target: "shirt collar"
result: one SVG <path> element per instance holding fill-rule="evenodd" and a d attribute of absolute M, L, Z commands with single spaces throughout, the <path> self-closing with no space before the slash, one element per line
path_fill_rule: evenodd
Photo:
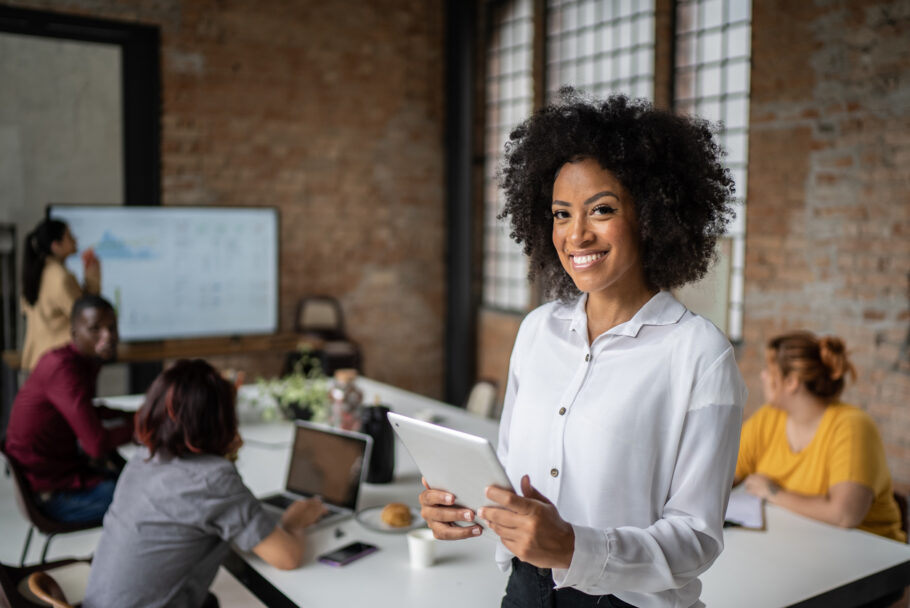
<path fill-rule="evenodd" d="M 636 338 L 642 326 L 649 325 L 667 325 L 677 323 L 686 311 L 685 306 L 675 299 L 669 291 L 660 291 L 638 310 L 630 320 L 608 330 L 605 334 L 612 335 L 621 335 Z M 585 309 L 587 294 L 583 292 L 574 303 L 565 303 L 560 305 L 554 313 L 555 317 L 571 321 L 569 330 L 587 333 L 587 320 Z"/>

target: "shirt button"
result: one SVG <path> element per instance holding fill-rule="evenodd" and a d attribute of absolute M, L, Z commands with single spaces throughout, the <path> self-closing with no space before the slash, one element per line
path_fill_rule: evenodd
<path fill-rule="evenodd" d="M 557 468 L 552 468 L 550 472 L 551 476 L 555 478 L 556 477 L 559 475 L 559 472 Z"/>
<path fill-rule="evenodd" d="M 560 414 L 558 415 L 563 415 L 566 413 L 566 409 L 565 407 L 561 407 L 558 412 Z"/>
<path fill-rule="evenodd" d="M 585 357 L 585 362 L 588 362 L 590 359 L 590 353 L 587 353 Z"/>

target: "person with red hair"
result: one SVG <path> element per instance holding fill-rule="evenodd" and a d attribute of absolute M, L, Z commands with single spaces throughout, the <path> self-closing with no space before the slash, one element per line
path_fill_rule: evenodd
<path fill-rule="evenodd" d="M 290 505 L 280 518 L 266 510 L 245 486 L 233 462 L 242 443 L 238 430 L 234 387 L 207 362 L 200 360 L 181 360 L 161 374 L 152 384 L 136 417 L 135 435 L 142 446 L 126 465 L 115 489 L 113 501 L 104 519 L 104 529 L 94 556 L 84 607 L 167 607 L 206 608 L 218 605 L 216 597 L 207 591 L 232 543 L 243 551 L 250 551 L 278 569 L 295 569 L 303 560 L 305 528 L 322 516 L 326 509 L 319 499 L 301 500 Z"/>
<path fill-rule="evenodd" d="M 900 512 L 893 495 L 892 483 L 881 439 L 874 422 L 863 410 L 839 400 L 848 376 L 855 380 L 855 370 L 848 358 L 844 341 L 832 336 L 819 338 L 808 332 L 798 331 L 776 337 L 768 343 L 766 366 L 761 375 L 766 404 L 743 424 L 735 478 L 736 483 L 743 482 L 750 493 L 803 515 L 840 527 L 857 528 L 900 541 L 907 539 L 900 527 Z"/>

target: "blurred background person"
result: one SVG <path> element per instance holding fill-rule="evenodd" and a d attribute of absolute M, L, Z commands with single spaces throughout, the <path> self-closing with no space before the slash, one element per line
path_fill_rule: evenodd
<path fill-rule="evenodd" d="M 84 283 L 81 287 L 76 279 L 64 266 L 66 258 L 78 251 L 77 243 L 66 224 L 60 220 L 44 219 L 26 237 L 23 252 L 22 284 L 23 294 L 23 310 L 26 317 L 26 328 L 21 363 L 22 370 L 32 370 L 44 352 L 68 343 L 70 330 L 70 315 L 75 301 L 84 293 L 99 294 L 101 281 L 100 264 L 90 248 L 83 253 L 84 273 Z"/>
<path fill-rule="evenodd" d="M 78 298 L 73 306 L 70 344 L 49 351 L 40 360 L 15 398 L 7 431 L 5 452 L 23 467 L 25 476 L 43 511 L 51 518 L 63 521 L 87 521 L 100 520 L 112 500 L 116 477 L 123 462 L 116 450 L 117 446 L 129 442 L 133 433 L 133 414 L 94 405 L 97 380 L 102 364 L 116 359 L 118 341 L 117 318 L 111 303 L 97 295 L 88 295 Z"/>
<path fill-rule="evenodd" d="M 245 485 L 234 463 L 242 442 L 238 433 L 235 388 L 208 363 L 198 359 L 179 361 L 155 379 L 136 417 L 136 438 L 143 444 L 128 462 L 120 478 L 93 561 L 84 606 L 88 608 L 129 607 L 211 608 L 219 603 L 208 590 L 232 543 L 244 551 L 250 551 L 279 570 L 298 568 L 304 557 L 305 529 L 327 511 L 319 498 L 294 501 L 280 517 L 264 508 Z"/>
<path fill-rule="evenodd" d="M 809 332 L 799 331 L 777 336 L 768 343 L 766 365 L 761 375 L 766 404 L 743 424 L 735 480 L 744 482 L 747 491 L 768 501 L 814 519 L 845 528 L 857 528 L 904 542 L 907 535 L 900 529 L 900 512 L 893 494 L 892 482 L 880 436 L 873 420 L 862 410 L 839 400 L 848 375 L 855 379 L 855 371 L 847 356 L 844 341 L 834 336 L 818 338 Z"/>

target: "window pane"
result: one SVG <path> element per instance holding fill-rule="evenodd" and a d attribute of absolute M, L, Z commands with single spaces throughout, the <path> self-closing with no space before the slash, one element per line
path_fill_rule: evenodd
<path fill-rule="evenodd" d="M 582 57 L 592 56 L 594 52 L 594 32 L 593 28 L 588 28 L 581 33 L 580 38 L 580 42 L 579 55 Z"/>
<path fill-rule="evenodd" d="M 735 128 L 739 127 L 744 128 L 748 126 L 748 110 L 749 106 L 747 98 L 736 98 L 728 99 L 726 103 L 725 114 L 725 123 L 728 128 Z"/>
<path fill-rule="evenodd" d="M 649 99 L 653 99 L 653 79 L 639 79 L 638 83 L 637 83 L 635 92 L 635 96 Z"/>
<path fill-rule="evenodd" d="M 747 174 L 744 168 L 735 168 L 731 170 L 736 186 L 735 196 L 739 198 L 745 199 L 747 191 Z"/>
<path fill-rule="evenodd" d="M 646 73 L 652 73 L 654 70 L 654 54 L 653 47 L 646 47 L 638 51 L 636 61 L 635 69 L 637 74 Z"/>
<path fill-rule="evenodd" d="M 749 83 L 748 79 L 749 75 L 749 64 L 745 61 L 731 63 L 726 66 L 725 83 L 726 94 L 739 93 L 749 93 Z"/>
<path fill-rule="evenodd" d="M 622 22 L 619 26 L 619 48 L 629 48 L 632 44 L 632 32 L 633 30 L 631 22 Z"/>
<path fill-rule="evenodd" d="M 729 15 L 729 21 L 734 22 L 744 20 L 749 20 L 751 17 L 751 4 L 750 0 L 730 0 L 728 5 Z"/>
<path fill-rule="evenodd" d="M 697 82 L 697 94 L 700 96 L 711 96 L 718 95 L 721 89 L 720 84 L 720 67 L 702 67 L 698 73 Z"/>
<path fill-rule="evenodd" d="M 620 11 L 618 16 L 621 17 L 627 16 L 633 14 L 635 11 L 635 3 L 633 3 L 633 0 L 620 0 Z"/>
<path fill-rule="evenodd" d="M 727 31 L 727 49 L 726 54 L 728 58 L 743 57 L 748 56 L 750 52 L 750 43 L 751 29 L 748 23 L 732 27 Z"/>
<path fill-rule="evenodd" d="M 700 63 L 715 62 L 720 61 L 722 54 L 722 41 L 723 39 L 721 31 L 717 31 L 700 36 L 698 44 L 699 48 L 698 59 Z"/>
<path fill-rule="evenodd" d="M 713 122 L 719 121 L 721 118 L 721 105 L 719 101 L 715 100 L 702 100 L 697 103 L 697 114 L 700 116 Z"/>
<path fill-rule="evenodd" d="M 618 77 L 624 79 L 628 78 L 632 73 L 632 55 L 629 51 L 624 51 L 619 54 L 618 60 L 619 70 Z"/>
<path fill-rule="evenodd" d="M 638 24 L 638 28 L 636 38 L 636 43 L 651 45 L 654 43 L 654 22 L 650 19 L 642 19 L 640 18 L 637 20 Z"/>
<path fill-rule="evenodd" d="M 594 0 L 590 0 L 583 3 L 581 7 L 582 17 L 581 25 L 590 25 L 595 23 L 596 21 L 595 13 L 597 5 Z"/>
<path fill-rule="evenodd" d="M 742 334 L 743 264 L 747 182 L 747 164 L 748 151 L 751 0 L 677 0 L 676 19 L 676 69 L 674 77 L 675 110 L 682 114 L 694 113 L 710 120 L 723 119 L 720 141 L 728 152 L 724 160 L 734 181 L 737 200 L 741 202 L 734 221 L 727 228 L 733 250 L 738 256 L 739 264 L 732 269 L 729 297 L 726 302 L 728 313 L 727 331 L 730 339 L 739 339 Z"/>
<path fill-rule="evenodd" d="M 701 3 L 700 8 L 701 24 L 702 28 L 706 29 L 720 26 L 723 22 L 723 0 L 708 0 Z"/>
<path fill-rule="evenodd" d="M 496 216 L 502 205 L 501 197 L 496 180 L 496 172 L 503 153 L 503 146 L 511 129 L 529 114 L 532 94 L 530 77 L 532 54 L 531 0 L 515 0 L 500 6 L 495 17 L 496 33 L 491 37 L 487 51 L 487 84 L 485 94 L 486 119 L 484 139 L 484 146 L 487 153 L 484 169 L 484 182 L 483 291 L 484 305 L 510 309 L 524 309 L 527 303 L 528 293 L 524 257 L 519 248 L 508 236 L 508 228 Z"/>
<path fill-rule="evenodd" d="M 575 30 L 578 26 L 577 11 L 577 7 L 574 3 L 565 6 L 563 10 L 564 22 L 564 28 L 567 30 Z"/>
<path fill-rule="evenodd" d="M 725 143 L 728 153 L 728 162 L 731 163 L 744 164 L 746 160 L 746 139 L 744 133 L 731 133 L 726 136 Z"/>
<path fill-rule="evenodd" d="M 612 81 L 615 76 L 613 69 L 614 67 L 614 62 L 608 59 L 600 62 L 600 76 L 599 81 L 606 83 Z"/>
<path fill-rule="evenodd" d="M 599 24 L 595 31 L 595 49 L 598 54 L 602 53 L 611 49 L 612 45 L 611 39 L 612 35 L 612 28 L 606 24 Z"/>

